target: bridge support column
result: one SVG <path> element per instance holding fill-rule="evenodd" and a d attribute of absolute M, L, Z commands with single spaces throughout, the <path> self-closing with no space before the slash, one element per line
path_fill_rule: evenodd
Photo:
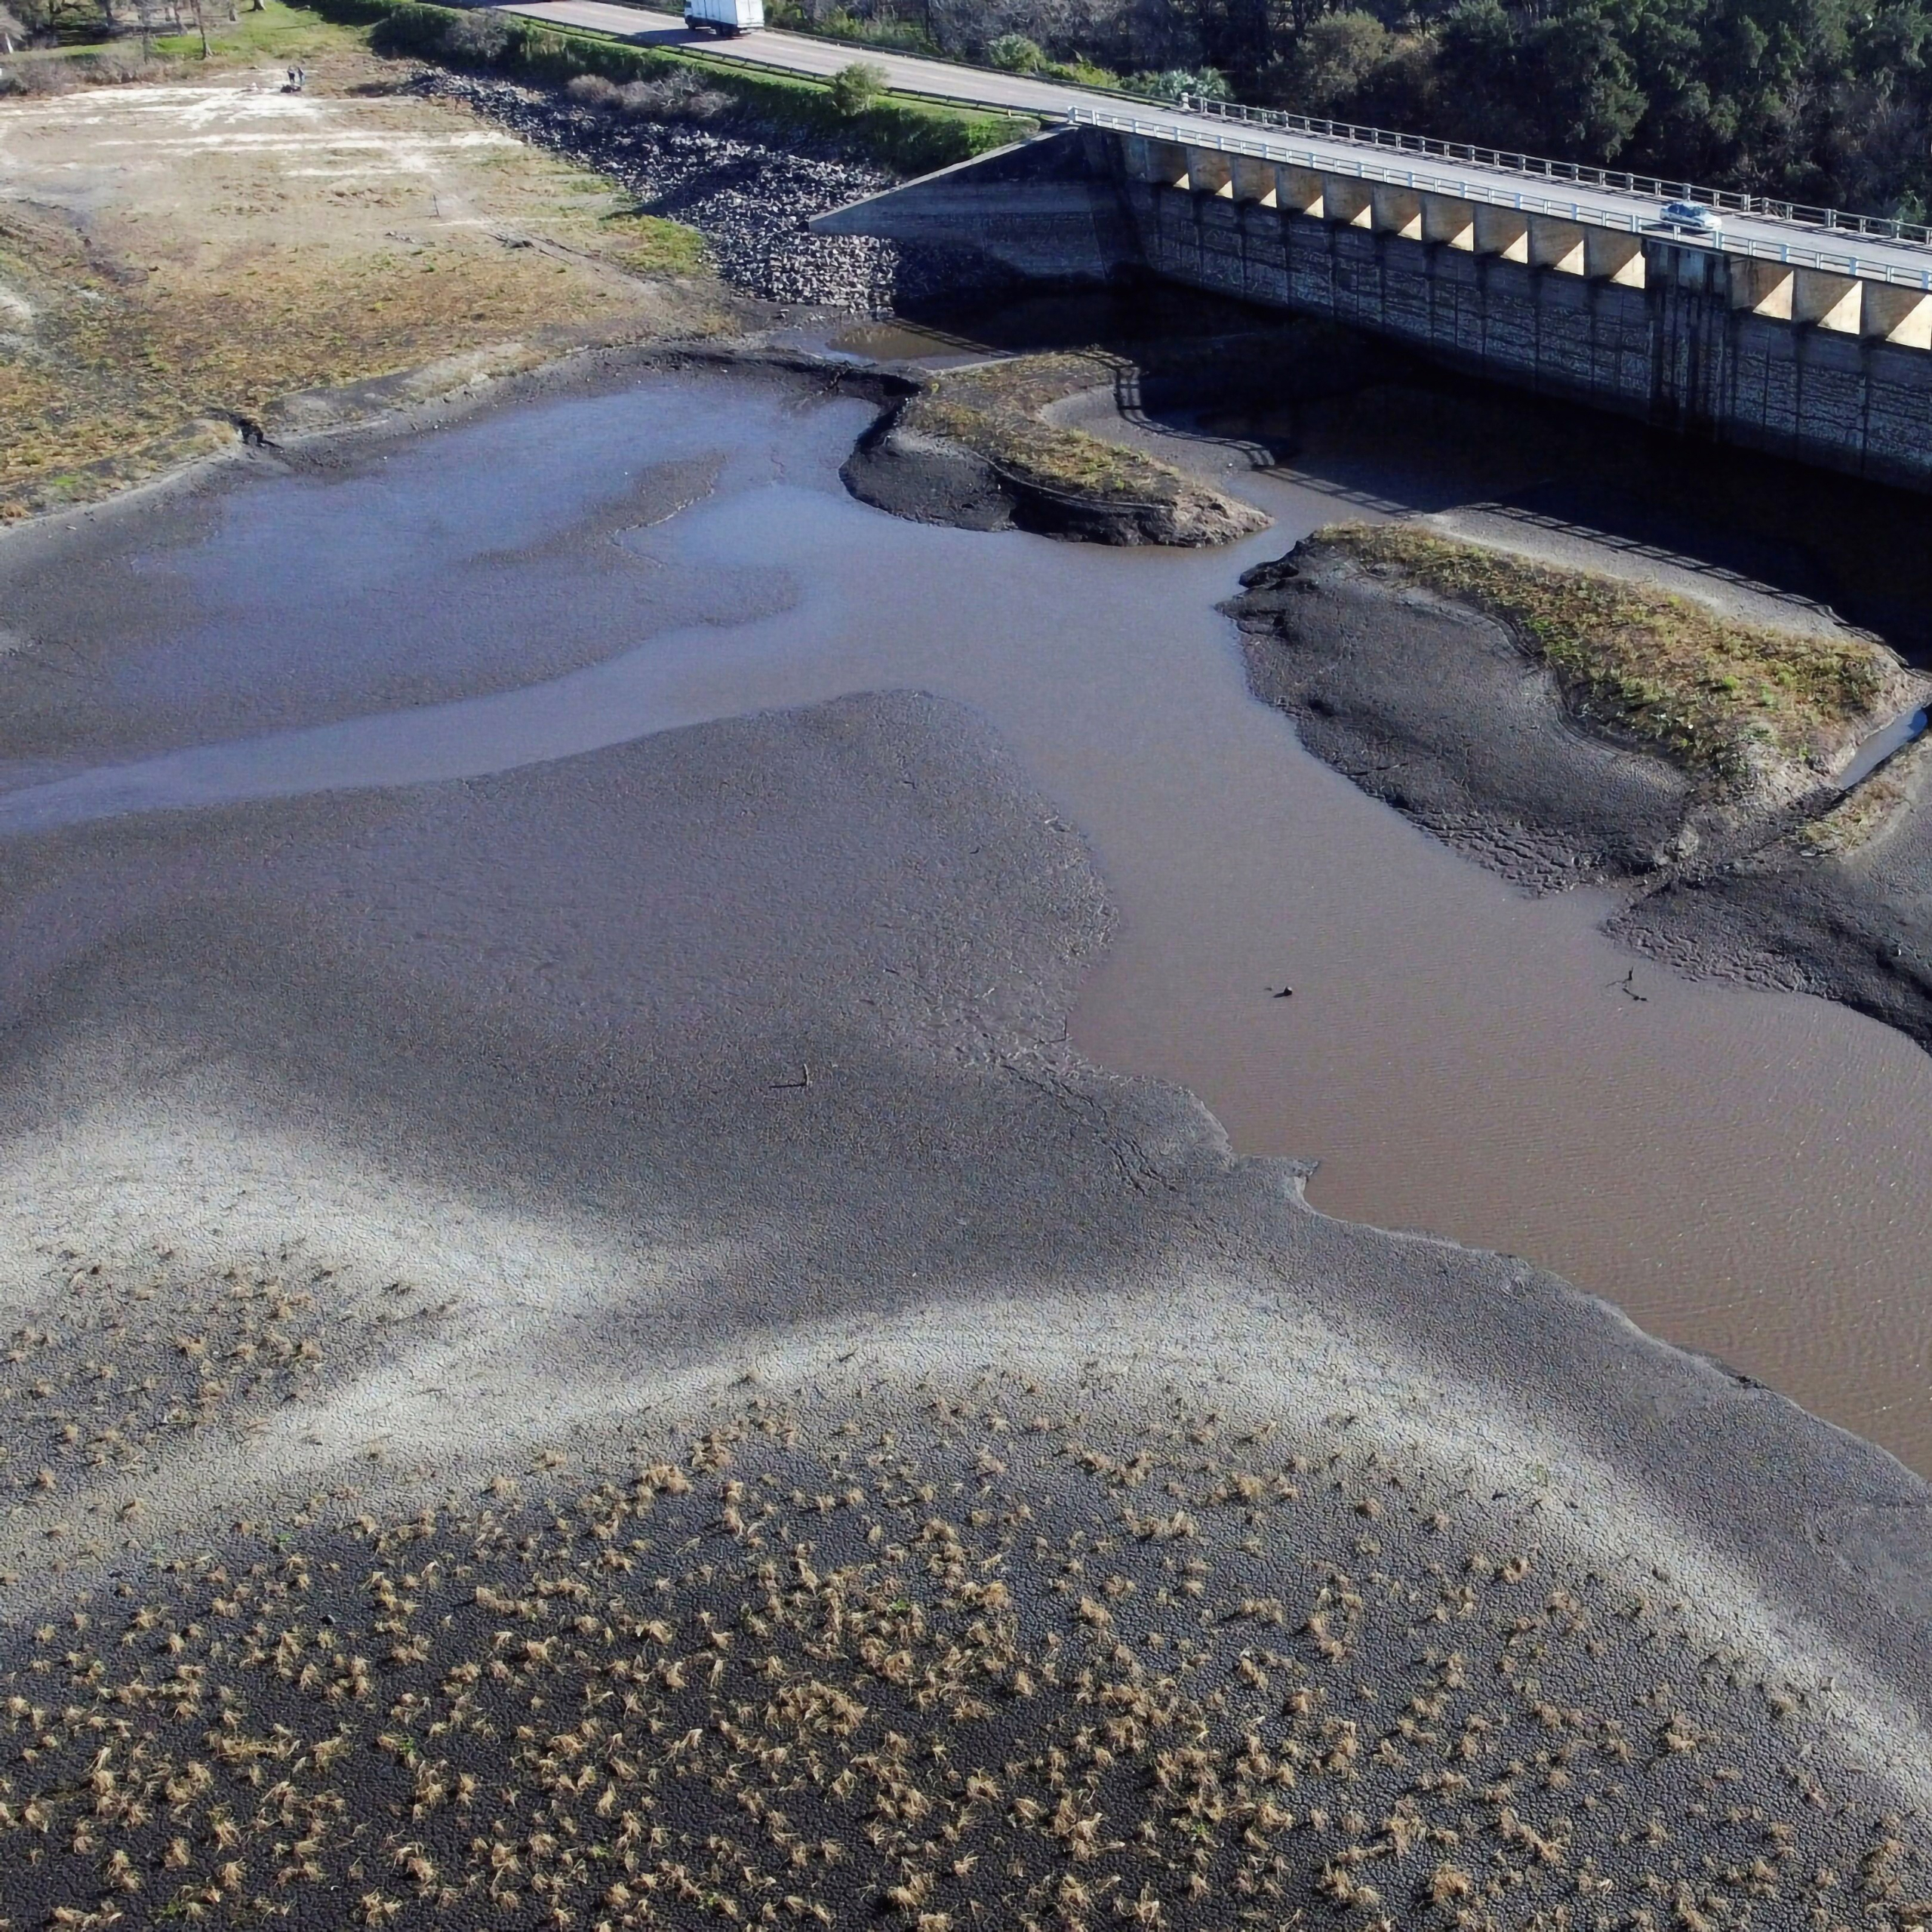
<path fill-rule="evenodd" d="M 1861 283 L 1854 278 L 1800 268 L 1795 271 L 1792 318 L 1798 323 L 1808 323 L 1833 332 L 1860 334 L 1862 325 Z"/>
<path fill-rule="evenodd" d="M 1185 150 L 1189 186 L 1195 192 L 1211 193 L 1223 198 L 1232 198 L 1232 171 L 1229 155 L 1220 151 L 1190 146 Z"/>
<path fill-rule="evenodd" d="M 1586 232 L 1585 270 L 1589 277 L 1633 288 L 1643 288 L 1645 280 L 1642 237 L 1638 234 L 1592 229 Z"/>
<path fill-rule="evenodd" d="M 1422 230 L 1423 239 L 1461 251 L 1472 251 L 1476 248 L 1476 210 L 1473 204 L 1441 195 L 1426 192 L 1422 197 Z"/>
<path fill-rule="evenodd" d="M 1143 178 L 1156 186 L 1185 189 L 1189 185 L 1187 150 L 1177 144 L 1149 139 L 1144 142 L 1144 155 L 1146 172 Z"/>
<path fill-rule="evenodd" d="M 1276 200 L 1278 208 L 1316 219 L 1324 218 L 1325 213 L 1325 183 L 1323 177 L 1311 171 L 1284 165 L 1275 167 Z"/>
<path fill-rule="evenodd" d="M 1371 224 L 1377 231 L 1417 241 L 1423 238 L 1422 201 L 1414 190 L 1387 184 L 1374 184 L 1371 187 Z"/>
<path fill-rule="evenodd" d="M 1278 205 L 1275 165 L 1257 158 L 1237 155 L 1232 158 L 1233 193 L 1237 200 L 1272 208 Z"/>
<path fill-rule="evenodd" d="M 1343 224 L 1366 228 L 1372 225 L 1372 194 L 1368 183 L 1355 178 L 1324 175 L 1323 179 L 1323 205 L 1325 219 Z"/>
<path fill-rule="evenodd" d="M 1532 214 L 1529 218 L 1529 259 L 1532 265 L 1543 266 L 1560 272 L 1583 275 L 1586 272 L 1586 231 L 1580 225 L 1556 218 Z"/>
<path fill-rule="evenodd" d="M 1792 320 L 1795 272 L 1786 264 L 1732 257 L 1728 263 L 1731 306 L 1749 309 L 1769 319 Z"/>
<path fill-rule="evenodd" d="M 1932 350 L 1932 291 L 1871 281 L 1864 285 L 1860 321 L 1866 336 L 1899 346 Z"/>
<path fill-rule="evenodd" d="M 1529 260 L 1529 217 L 1517 211 L 1478 205 L 1475 211 L 1475 245 L 1476 252 L 1525 263 Z"/>

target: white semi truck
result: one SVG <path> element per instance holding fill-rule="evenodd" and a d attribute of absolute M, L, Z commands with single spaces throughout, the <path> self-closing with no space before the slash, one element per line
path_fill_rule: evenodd
<path fill-rule="evenodd" d="M 764 24 L 763 0 L 686 0 L 684 17 L 687 27 L 693 30 L 706 29 L 719 37 L 727 38 L 762 28 Z"/>

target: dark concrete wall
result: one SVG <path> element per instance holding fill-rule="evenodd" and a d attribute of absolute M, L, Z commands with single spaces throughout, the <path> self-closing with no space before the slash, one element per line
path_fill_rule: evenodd
<path fill-rule="evenodd" d="M 974 247 L 1026 275 L 1098 279 L 1131 266 L 1195 286 L 1348 324 L 1469 372 L 1675 429 L 1921 490 L 1932 490 L 1932 352 L 1758 314 L 1734 297 L 1730 278 L 1750 265 L 1711 250 L 1645 236 L 1641 288 L 1132 177 L 1119 137 L 1090 128 L 1048 135 L 816 219 L 814 229 Z"/>
<path fill-rule="evenodd" d="M 1811 325 L 1771 319 L 1732 303 L 1727 258 L 1706 250 L 1645 238 L 1645 286 L 1639 288 L 1197 192 L 1122 180 L 1117 185 L 1134 233 L 1134 259 L 1161 275 L 1267 304 L 1322 315 L 1400 341 L 1449 366 L 1664 426 L 1921 490 L 1932 489 L 1932 353 Z"/>
<path fill-rule="evenodd" d="M 815 233 L 874 235 L 905 243 L 972 248 L 1020 274 L 1043 279 L 1103 281 L 1140 259 L 1139 243 L 1112 176 L 1112 144 L 1104 138 L 1066 131 L 1041 137 L 946 169 L 811 220 Z"/>

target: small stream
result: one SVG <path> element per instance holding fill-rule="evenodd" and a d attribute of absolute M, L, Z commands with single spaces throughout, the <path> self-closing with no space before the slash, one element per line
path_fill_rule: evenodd
<path fill-rule="evenodd" d="M 122 638 L 99 697 L 137 736 L 115 762 L 24 779 L 0 798 L 0 834 L 20 835 L 112 814 L 463 777 L 561 756 L 684 724 L 869 689 L 921 688 L 980 708 L 1094 848 L 1119 915 L 1117 937 L 1073 1016 L 1074 1040 L 1098 1062 L 1185 1083 L 1212 1106 L 1242 1151 L 1318 1158 L 1311 1198 L 1327 1211 L 1521 1253 L 1620 1303 L 1646 1327 L 1717 1354 L 1932 1472 L 1932 1411 L 1924 1367 L 1932 1309 L 1920 1259 L 1932 1245 L 1932 1199 L 1921 1184 L 1932 1115 L 1932 1060 L 1890 1030 L 1817 1000 L 1687 983 L 1632 958 L 1596 930 L 1608 901 L 1589 892 L 1536 901 L 1450 853 L 1303 752 L 1287 721 L 1247 697 L 1234 629 L 1214 609 L 1244 570 L 1338 514 L 1337 492 L 1315 477 L 1260 474 L 1242 481 L 1277 528 L 1224 552 L 1117 552 L 900 523 L 849 499 L 835 470 L 869 411 L 748 380 L 651 376 L 608 395 L 528 403 L 359 458 L 336 475 L 254 478 L 217 494 L 195 529 L 150 549 L 133 520 L 105 603 Z M 343 669 L 412 656 L 528 667 L 490 695 L 340 714 Z M 704 458 L 716 486 L 665 521 L 627 525 L 621 507 L 651 466 Z M 238 718 L 334 708 L 337 721 L 191 741 L 177 721 L 217 691 Z M 558 672 L 547 653 L 589 626 L 595 659 Z"/>

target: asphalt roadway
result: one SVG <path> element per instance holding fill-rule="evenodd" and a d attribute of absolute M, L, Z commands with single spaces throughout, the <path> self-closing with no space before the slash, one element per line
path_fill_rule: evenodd
<path fill-rule="evenodd" d="M 531 0 L 500 10 L 654 45 L 701 47 L 709 55 L 798 74 L 826 78 L 857 59 L 882 69 L 894 91 L 1048 117 L 1065 118 L 1077 110 L 1171 137 L 1266 153 L 1272 158 L 1451 193 L 1621 230 L 1655 227 L 1660 208 L 1654 198 L 1453 160 L 1404 154 L 1370 143 L 1228 122 L 1068 85 L 768 29 L 723 40 L 685 28 L 681 17 L 608 0 Z M 1727 212 L 1723 216 L 1722 248 L 1730 251 L 1932 289 L 1932 247 L 1822 230 L 1814 226 Z"/>

